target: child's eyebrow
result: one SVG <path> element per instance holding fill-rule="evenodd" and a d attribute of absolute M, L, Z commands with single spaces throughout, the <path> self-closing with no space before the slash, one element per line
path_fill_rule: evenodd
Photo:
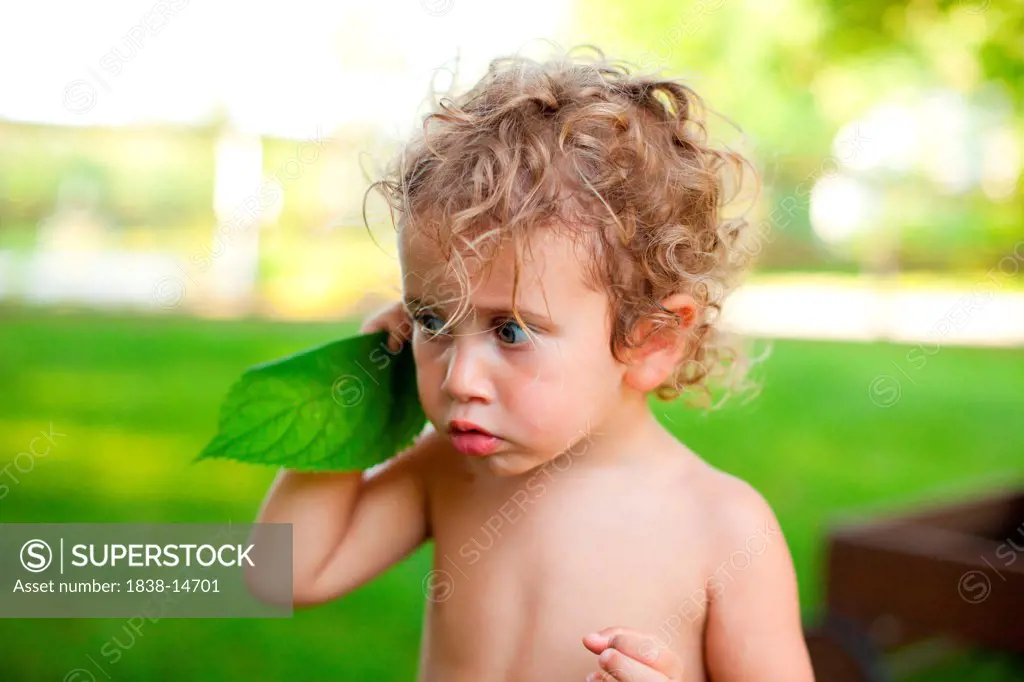
<path fill-rule="evenodd" d="M 485 314 L 494 315 L 504 315 L 513 318 L 513 311 L 507 308 L 494 308 L 478 306 L 472 306 L 477 311 Z M 551 323 L 550 317 L 525 308 L 519 307 L 518 313 L 525 318 L 530 318 L 544 322 Z M 406 307 L 410 310 L 414 311 L 424 306 L 423 300 L 418 297 L 406 297 L 404 301 Z M 435 308 L 444 306 L 433 306 Z"/>

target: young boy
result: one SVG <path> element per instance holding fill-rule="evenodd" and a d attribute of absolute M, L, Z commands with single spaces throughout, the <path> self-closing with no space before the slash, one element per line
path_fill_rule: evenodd
<path fill-rule="evenodd" d="M 294 603 L 309 606 L 339 597 L 362 585 L 432 538 L 435 569 L 424 580 L 427 602 L 419 675 L 420 682 L 567 682 L 572 680 L 808 682 L 814 680 L 799 618 L 796 580 L 786 544 L 770 506 L 751 486 L 703 462 L 660 424 L 649 409 L 649 393 L 668 400 L 737 362 L 721 339 L 713 314 L 745 265 L 741 220 L 723 220 L 724 166 L 742 167 L 742 156 L 708 147 L 696 93 L 675 81 L 634 74 L 598 53 L 598 59 L 496 60 L 480 83 L 459 98 L 445 99 L 377 185 L 400 216 L 398 238 L 405 299 L 368 320 L 361 331 L 389 330 L 391 353 L 410 341 L 427 428 L 412 447 L 366 472 L 311 474 L 281 470 L 256 520 L 294 524 Z"/>

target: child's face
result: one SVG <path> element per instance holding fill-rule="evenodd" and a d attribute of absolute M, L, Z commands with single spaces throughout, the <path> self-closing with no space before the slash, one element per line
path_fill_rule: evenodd
<path fill-rule="evenodd" d="M 399 247 L 405 298 L 414 322 L 412 345 L 416 364 L 419 395 L 425 413 L 439 433 L 448 434 L 451 420 L 466 420 L 498 437 L 493 454 L 465 454 L 472 462 L 499 476 L 524 473 L 552 459 L 603 426 L 623 401 L 626 366 L 614 359 L 609 346 L 611 327 L 608 295 L 587 288 L 577 256 L 568 238 L 548 231 L 533 238 L 526 252 L 516 296 L 520 317 L 532 328 L 533 338 L 528 338 L 511 313 L 514 255 L 511 247 L 502 250 L 490 268 L 471 274 L 470 313 L 445 335 L 430 336 L 454 315 L 459 284 L 454 274 L 445 273 L 443 256 L 430 239 L 402 237 Z"/>

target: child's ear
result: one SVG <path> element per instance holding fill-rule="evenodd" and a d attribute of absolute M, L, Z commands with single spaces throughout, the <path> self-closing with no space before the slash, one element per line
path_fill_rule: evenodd
<path fill-rule="evenodd" d="M 645 393 L 651 391 L 667 379 L 678 366 L 686 351 L 691 330 L 696 322 L 698 310 L 695 300 L 687 294 L 677 293 L 664 298 L 659 305 L 676 318 L 676 324 L 646 319 L 640 321 L 634 330 L 633 339 L 640 345 L 626 351 L 627 367 L 624 380 L 633 388 Z"/>

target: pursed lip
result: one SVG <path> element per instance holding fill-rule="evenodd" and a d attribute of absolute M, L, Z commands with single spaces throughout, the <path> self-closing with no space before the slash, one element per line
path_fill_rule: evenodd
<path fill-rule="evenodd" d="M 477 432 L 486 435 L 495 436 L 475 423 L 464 420 L 453 420 L 449 422 L 448 427 L 450 433 L 471 432 Z"/>

